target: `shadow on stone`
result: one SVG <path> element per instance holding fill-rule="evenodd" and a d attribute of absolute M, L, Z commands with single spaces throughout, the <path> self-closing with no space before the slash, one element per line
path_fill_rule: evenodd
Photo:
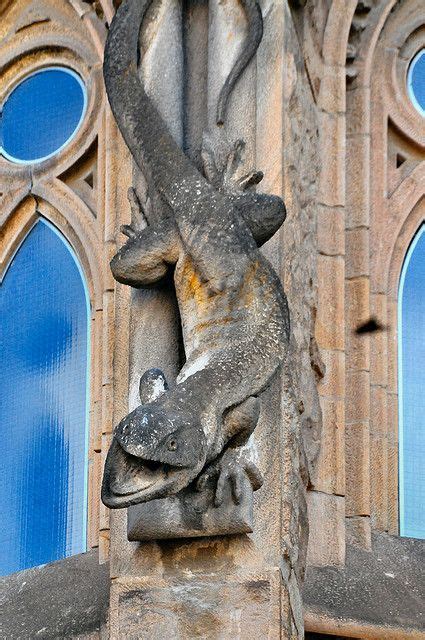
<path fill-rule="evenodd" d="M 242 482 L 242 496 L 239 504 L 235 504 L 232 496 L 230 483 L 226 483 L 222 504 L 218 507 L 214 506 L 214 500 L 215 482 L 209 483 L 203 492 L 198 492 L 191 486 L 175 496 L 143 503 L 128 508 L 128 524 L 127 533 L 129 541 L 142 541 L 160 539 L 184 538 L 249 533 L 253 531 L 253 491 L 249 480 L 246 476 Z"/>

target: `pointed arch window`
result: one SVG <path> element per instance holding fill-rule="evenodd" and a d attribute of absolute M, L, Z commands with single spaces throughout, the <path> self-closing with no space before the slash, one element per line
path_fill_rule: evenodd
<path fill-rule="evenodd" d="M 425 358 L 425 224 L 423 224 L 412 242 L 405 259 L 400 280 L 398 317 L 399 399 L 399 473 L 400 535 L 418 538 L 425 538 Z"/>
<path fill-rule="evenodd" d="M 41 217 L 28 234 L 11 262 L 0 288 L 0 434 L 1 438 L 0 475 L 0 574 L 6 574 L 65 557 L 86 550 L 88 417 L 89 301 L 84 277 L 72 249 L 55 227 Z"/>

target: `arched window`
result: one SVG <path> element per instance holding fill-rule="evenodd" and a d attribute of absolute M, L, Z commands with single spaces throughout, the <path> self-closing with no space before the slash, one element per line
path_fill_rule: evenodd
<path fill-rule="evenodd" d="M 425 356 L 425 223 L 415 237 L 409 249 L 403 266 L 399 291 L 399 339 L 398 349 L 399 365 L 399 471 L 400 535 L 425 539 Z"/>
<path fill-rule="evenodd" d="M 15 87 L 2 105 L 0 123 L 1 154 L 12 162 L 25 164 L 41 162 L 56 154 L 67 145 L 77 132 L 83 120 L 87 104 L 86 90 L 80 77 L 70 69 L 63 67 L 53 67 L 39 70 L 29 75 Z"/>
<path fill-rule="evenodd" d="M 86 550 L 87 487 L 89 304 L 84 278 L 72 249 L 58 231 L 41 217 L 28 234 L 11 262 L 0 288 L 0 417 L 1 454 L 0 459 L 0 574 L 6 574 L 65 557 Z"/>

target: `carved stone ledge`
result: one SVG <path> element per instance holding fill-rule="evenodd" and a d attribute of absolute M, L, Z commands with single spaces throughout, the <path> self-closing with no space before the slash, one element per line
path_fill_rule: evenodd
<path fill-rule="evenodd" d="M 151 501 L 133 506 L 128 508 L 128 515 L 127 536 L 130 541 L 138 541 L 215 536 L 234 534 L 249 533 L 253 531 L 253 492 L 250 480 L 246 476 L 241 482 L 242 496 L 239 504 L 235 504 L 231 494 L 230 482 L 225 485 L 222 505 L 217 508 L 214 504 L 214 482 L 202 493 L 189 489 L 171 497 Z"/>

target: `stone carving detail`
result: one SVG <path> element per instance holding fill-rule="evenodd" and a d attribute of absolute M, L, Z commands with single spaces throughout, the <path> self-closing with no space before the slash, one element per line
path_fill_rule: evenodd
<path fill-rule="evenodd" d="M 381 0 L 358 0 L 351 24 L 347 46 L 346 63 L 346 75 L 347 85 L 353 84 L 358 75 L 357 60 L 361 47 L 363 35 L 370 21 L 370 15 L 376 6 L 380 4 Z"/>
<path fill-rule="evenodd" d="M 279 370 L 287 353 L 289 316 L 286 298 L 278 277 L 258 248 L 276 232 L 285 219 L 285 207 L 280 197 L 256 193 L 252 188 L 262 180 L 262 172 L 252 171 L 239 181 L 234 177 L 242 161 L 244 142 L 228 143 L 220 133 L 230 92 L 259 46 L 262 35 L 262 16 L 256 0 L 242 0 L 248 23 L 248 34 L 240 55 L 220 94 L 217 110 L 217 130 L 205 136 L 202 155 L 204 168 L 202 175 L 177 146 L 143 87 L 137 71 L 139 31 L 151 0 L 124 0 L 111 24 L 105 52 L 104 75 L 111 108 L 128 147 L 146 179 L 147 191 L 140 199 L 132 189 L 129 194 L 133 221 L 122 229 L 129 239 L 110 263 L 113 275 L 120 282 L 137 288 L 153 285 L 174 270 L 174 281 L 181 318 L 186 361 L 175 383 L 169 385 L 160 369 L 148 370 L 140 380 L 140 405 L 117 425 L 105 466 L 101 500 L 110 508 L 120 508 L 156 500 L 144 506 L 149 533 L 138 532 L 133 517 L 129 518 L 132 539 L 227 533 L 250 530 L 250 493 L 260 487 L 263 479 L 253 463 L 241 458 L 238 448 L 246 443 L 258 423 L 261 396 Z M 242 502 L 242 513 L 234 509 Z"/>

